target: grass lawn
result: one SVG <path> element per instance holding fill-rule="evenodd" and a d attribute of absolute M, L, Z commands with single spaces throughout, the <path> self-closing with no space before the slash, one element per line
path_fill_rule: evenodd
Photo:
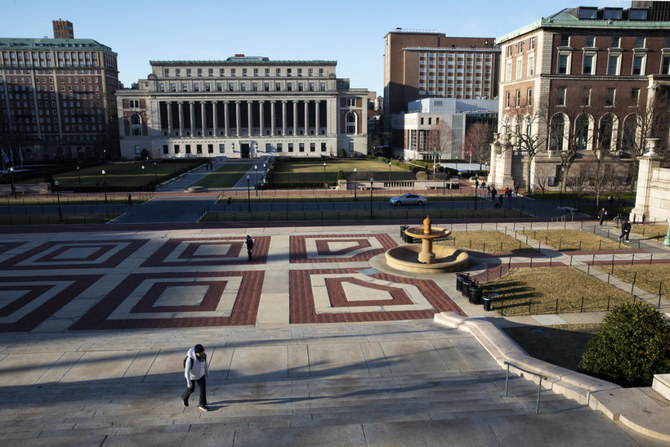
<path fill-rule="evenodd" d="M 463 231 L 459 232 L 453 232 L 447 240 L 436 242 L 436 245 L 441 244 L 453 247 L 487 253 L 498 253 L 521 252 L 532 250 L 529 246 L 509 236 L 497 231 Z"/>
<path fill-rule="evenodd" d="M 633 297 L 627 293 L 578 270 L 568 267 L 544 267 L 540 268 L 526 268 L 512 269 L 508 274 L 497 280 L 485 283 L 485 294 L 492 292 L 500 294 L 492 300 L 492 309 L 497 311 L 502 315 L 530 315 L 564 313 L 570 313 L 584 311 L 606 311 L 619 304 L 632 301 Z"/>
<path fill-rule="evenodd" d="M 118 213 L 98 213 L 94 214 L 77 214 L 63 215 L 63 220 L 61 221 L 58 214 L 0 214 L 0 225 L 33 225 L 56 224 L 103 224 L 119 215 Z"/>
<path fill-rule="evenodd" d="M 369 181 L 371 176 L 377 181 L 395 180 L 406 180 L 415 179 L 416 175 L 412 172 L 394 165 L 389 169 L 388 164 L 378 161 L 371 160 L 321 159 L 311 159 L 307 160 L 278 160 L 273 171 L 272 183 L 319 182 L 333 182 L 337 180 L 338 173 L 341 169 L 347 179 L 354 174 L 354 168 L 357 169 L 356 179 L 362 181 Z M 324 163 L 326 164 L 324 175 Z"/>
<path fill-rule="evenodd" d="M 617 265 L 615 264 L 613 270 L 611 266 L 595 266 L 595 267 L 608 273 L 613 271 L 614 276 L 632 284 L 654 294 L 659 294 L 659 289 L 663 297 L 670 298 L 670 264 L 647 264 Z"/>
<path fill-rule="evenodd" d="M 655 240 L 663 244 L 668 228 L 668 224 L 644 225 L 632 225 L 631 232 L 638 235 L 651 240 Z"/>
<path fill-rule="evenodd" d="M 195 161 L 157 161 L 155 168 L 152 160 L 145 162 L 131 162 L 107 163 L 93 167 L 82 168 L 78 174 L 76 169 L 65 173 L 54 175 L 54 180 L 59 180 L 60 191 L 74 190 L 78 188 L 80 181 L 82 187 L 101 186 L 106 182 L 110 188 L 121 185 L 140 190 L 151 181 L 172 175 L 177 170 L 194 167 L 202 163 Z M 102 170 L 106 172 L 103 179 Z M 143 175 L 142 165 L 145 167 Z M 34 183 L 33 179 L 30 183 Z"/>
<path fill-rule="evenodd" d="M 524 230 L 519 233 L 542 244 L 543 247 L 549 247 L 561 251 L 601 250 L 628 250 L 627 246 L 618 243 L 585 231 L 579 230 Z"/>
<path fill-rule="evenodd" d="M 531 356 L 556 365 L 576 371 L 587 344 L 600 328 L 601 324 L 581 324 L 577 325 L 561 325 L 537 327 L 533 326 L 526 326 L 502 329 Z"/>
<path fill-rule="evenodd" d="M 202 186 L 211 189 L 218 189 L 231 188 L 253 167 L 254 163 L 226 163 L 215 171 L 214 171 L 196 182 L 193 186 Z M 253 188 L 254 179 L 255 175 L 251 175 L 251 185 Z"/>

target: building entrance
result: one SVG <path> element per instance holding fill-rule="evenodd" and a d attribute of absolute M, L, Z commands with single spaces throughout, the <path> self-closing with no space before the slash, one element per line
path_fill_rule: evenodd
<path fill-rule="evenodd" d="M 241 158 L 249 158 L 250 156 L 250 147 L 249 143 L 241 143 L 240 147 L 241 149 Z"/>

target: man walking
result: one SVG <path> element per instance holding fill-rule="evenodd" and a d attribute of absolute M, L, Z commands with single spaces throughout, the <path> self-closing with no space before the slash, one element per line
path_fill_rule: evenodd
<path fill-rule="evenodd" d="M 246 240 L 246 244 L 248 255 L 248 261 L 251 261 L 252 259 L 252 252 L 254 244 L 254 242 L 249 234 L 248 236 L 247 234 Z"/>
<path fill-rule="evenodd" d="M 603 207 L 598 214 L 599 222 L 600 225 L 602 225 L 604 221 L 607 214 L 607 212 L 604 207 Z"/>
<path fill-rule="evenodd" d="M 185 363 L 185 376 L 187 383 L 187 389 L 181 396 L 184 406 L 189 406 L 188 399 L 195 389 L 194 381 L 198 383 L 200 395 L 199 396 L 199 409 L 204 412 L 208 411 L 206 395 L 206 378 L 208 374 L 208 364 L 204 348 L 201 344 L 197 344 L 189 349 Z"/>

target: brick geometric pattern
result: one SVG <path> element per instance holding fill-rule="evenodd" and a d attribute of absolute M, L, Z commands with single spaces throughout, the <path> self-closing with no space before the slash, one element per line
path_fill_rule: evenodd
<path fill-rule="evenodd" d="M 0 242 L 0 254 L 25 244 L 22 242 Z"/>
<path fill-rule="evenodd" d="M 290 236 L 290 263 L 337 262 L 363 262 L 396 246 L 395 242 L 388 234 L 364 234 L 355 236 L 339 235 L 318 235 Z"/>
<path fill-rule="evenodd" d="M 16 332 L 31 331 L 48 318 L 83 292 L 99 279 L 102 275 L 63 275 L 65 276 L 15 277 L 0 278 L 0 332 Z"/>
<path fill-rule="evenodd" d="M 179 273 L 174 271 L 167 273 L 130 274 L 69 329 L 74 330 L 137 329 L 245 325 L 255 324 L 264 276 L 264 271 L 214 272 L 190 272 Z"/>
<path fill-rule="evenodd" d="M 129 240 L 118 240 L 64 241 L 49 241 L 25 252 L 12 257 L 0 263 L 0 270 L 18 270 L 104 268 L 111 268 L 118 265 L 148 241 L 139 239 Z"/>
<path fill-rule="evenodd" d="M 142 267 L 166 267 L 234 265 L 249 264 L 266 264 L 271 237 L 267 236 L 259 236 L 254 238 L 253 261 L 247 261 L 247 252 L 244 243 L 246 236 L 237 237 L 195 238 L 174 238 L 170 239 L 143 263 Z"/>
<path fill-rule="evenodd" d="M 290 322 L 294 324 L 309 323 L 354 322 L 433 318 L 435 312 L 452 311 L 465 314 L 432 280 L 426 280 L 400 277 L 379 272 L 364 276 L 355 268 L 336 269 L 294 270 L 289 271 Z M 351 284 L 350 289 L 358 286 L 359 292 L 347 294 L 343 289 L 347 282 Z M 375 296 L 372 300 L 365 298 Z"/>

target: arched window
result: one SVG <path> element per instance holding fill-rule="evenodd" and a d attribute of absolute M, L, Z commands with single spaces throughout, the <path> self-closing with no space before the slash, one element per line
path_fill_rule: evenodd
<path fill-rule="evenodd" d="M 611 149 L 613 140 L 614 124 L 614 114 L 608 113 L 601 118 L 599 127 L 598 138 L 598 142 L 600 146 L 607 149 Z"/>
<path fill-rule="evenodd" d="M 589 134 L 589 116 L 586 114 L 580 114 L 575 123 L 575 131 L 576 145 L 578 150 L 585 150 L 588 148 Z"/>
<path fill-rule="evenodd" d="M 349 134 L 356 134 L 357 127 L 356 124 L 357 115 L 353 112 L 349 112 L 346 116 L 346 133 Z"/>
<path fill-rule="evenodd" d="M 552 117 L 550 129 L 550 136 L 549 149 L 556 151 L 563 150 L 563 144 L 565 128 L 565 119 L 562 114 L 558 114 Z"/>
<path fill-rule="evenodd" d="M 141 119 L 139 115 L 132 115 L 131 120 L 131 124 L 134 125 L 141 125 Z"/>
<path fill-rule="evenodd" d="M 630 153 L 636 153 L 637 142 L 638 118 L 636 114 L 631 114 L 624 119 L 622 139 L 622 149 Z"/>
<path fill-rule="evenodd" d="M 138 114 L 133 114 L 130 119 L 131 127 L 130 125 L 131 135 L 134 136 L 141 136 L 142 134 L 142 123 L 141 116 Z"/>

